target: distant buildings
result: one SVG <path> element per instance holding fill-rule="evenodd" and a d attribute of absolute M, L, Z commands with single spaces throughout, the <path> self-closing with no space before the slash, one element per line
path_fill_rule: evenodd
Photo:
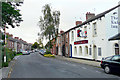
<path fill-rule="evenodd" d="M 28 50 L 32 50 L 31 49 L 32 44 L 31 43 L 27 43 L 27 42 L 18 37 L 14 37 L 13 39 L 13 35 L 8 33 L 5 34 L 8 36 L 7 40 L 7 44 L 6 45 L 8 48 L 14 50 L 12 51 L 20 52 Z"/>

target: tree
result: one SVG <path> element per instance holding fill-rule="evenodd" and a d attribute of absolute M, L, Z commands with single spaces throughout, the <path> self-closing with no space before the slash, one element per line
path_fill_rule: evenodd
<path fill-rule="evenodd" d="M 58 33 L 58 29 L 59 25 L 60 21 L 59 23 L 60 19 L 59 16 L 60 18 L 60 11 L 53 11 L 52 13 L 51 8 L 49 4 L 45 4 L 47 5 L 43 6 L 43 11 L 42 9 L 43 16 L 44 17 L 40 16 L 39 26 L 41 31 L 40 36 L 42 36 L 42 40 L 45 36 L 47 40 L 48 38 L 50 42 L 51 39 L 51 38 L 55 38 Z M 49 51 L 50 49 L 50 43 L 49 44 Z"/>
<path fill-rule="evenodd" d="M 36 49 L 39 48 L 39 44 L 36 42 L 32 45 L 32 49 Z"/>
<path fill-rule="evenodd" d="M 16 2 L 18 3 L 12 2 L 2 2 L 2 25 L 3 27 L 7 27 L 8 28 L 7 24 L 8 25 L 11 26 L 13 28 L 16 26 L 20 26 L 20 22 L 22 22 L 23 21 L 21 16 L 23 15 L 20 14 L 20 10 L 17 8 L 19 5 L 20 7 L 23 2 Z"/>
<path fill-rule="evenodd" d="M 43 44 L 41 40 L 41 39 L 38 40 L 40 48 L 43 48 Z"/>

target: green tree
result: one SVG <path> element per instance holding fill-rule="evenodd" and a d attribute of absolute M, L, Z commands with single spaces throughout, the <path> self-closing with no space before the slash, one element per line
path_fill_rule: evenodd
<path fill-rule="evenodd" d="M 19 3 L 11 2 L 2 2 L 2 26 L 8 28 L 7 24 L 8 25 L 11 26 L 13 28 L 16 26 L 20 26 L 20 22 L 23 21 L 21 16 L 23 15 L 20 14 L 20 10 L 18 8 L 19 5 L 20 7 L 23 2 L 17 2 Z"/>
<path fill-rule="evenodd" d="M 47 40 L 48 38 L 50 42 L 51 39 L 51 38 L 55 38 L 58 33 L 58 29 L 59 25 L 60 21 L 59 23 L 60 19 L 60 11 L 53 11 L 52 13 L 51 8 L 49 4 L 45 4 L 47 5 L 43 6 L 43 11 L 42 9 L 43 16 L 44 17 L 40 16 L 39 25 L 41 31 L 40 35 L 42 38 L 42 40 L 45 36 Z M 49 44 L 49 51 L 50 49 L 50 43 Z"/>
<path fill-rule="evenodd" d="M 32 49 L 38 49 L 39 48 L 39 44 L 36 42 L 32 45 Z"/>
<path fill-rule="evenodd" d="M 41 39 L 38 40 L 40 48 L 43 48 L 43 44 Z"/>

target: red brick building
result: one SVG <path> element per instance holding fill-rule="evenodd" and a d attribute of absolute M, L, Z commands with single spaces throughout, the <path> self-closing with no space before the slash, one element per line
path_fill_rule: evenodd
<path fill-rule="evenodd" d="M 56 41 L 54 37 L 51 42 L 52 46 L 51 53 L 55 55 L 56 55 Z"/>

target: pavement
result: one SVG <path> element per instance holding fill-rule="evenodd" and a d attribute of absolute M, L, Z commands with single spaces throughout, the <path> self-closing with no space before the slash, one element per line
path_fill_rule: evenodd
<path fill-rule="evenodd" d="M 4 67 L 0 69 L 0 74 L 1 72 L 0 76 L 0 80 L 3 78 L 8 78 L 9 75 L 12 69 L 12 67 L 13 67 L 15 62 L 19 56 L 17 56 L 10 62 L 8 67 Z"/>
<path fill-rule="evenodd" d="M 60 57 L 52 58 L 48 58 L 43 56 L 38 53 L 32 53 L 29 55 L 23 55 L 18 58 L 15 63 L 12 69 L 11 74 L 9 74 L 9 78 L 120 78 L 120 76 L 115 75 L 111 74 L 106 74 L 102 68 L 95 67 L 90 65 L 82 64 L 83 61 L 81 61 L 81 63 L 77 63 L 80 62 L 78 59 L 77 58 L 78 62 L 73 62 L 77 60 L 75 59 L 63 60 L 65 59 L 69 59 L 67 58 L 61 58 L 60 60 Z"/>
<path fill-rule="evenodd" d="M 71 58 L 66 57 L 62 56 L 55 55 L 56 58 L 58 59 L 70 61 L 79 63 L 83 64 L 92 65 L 90 66 L 100 67 L 100 62 L 96 61 L 88 60 L 83 59 Z"/>

